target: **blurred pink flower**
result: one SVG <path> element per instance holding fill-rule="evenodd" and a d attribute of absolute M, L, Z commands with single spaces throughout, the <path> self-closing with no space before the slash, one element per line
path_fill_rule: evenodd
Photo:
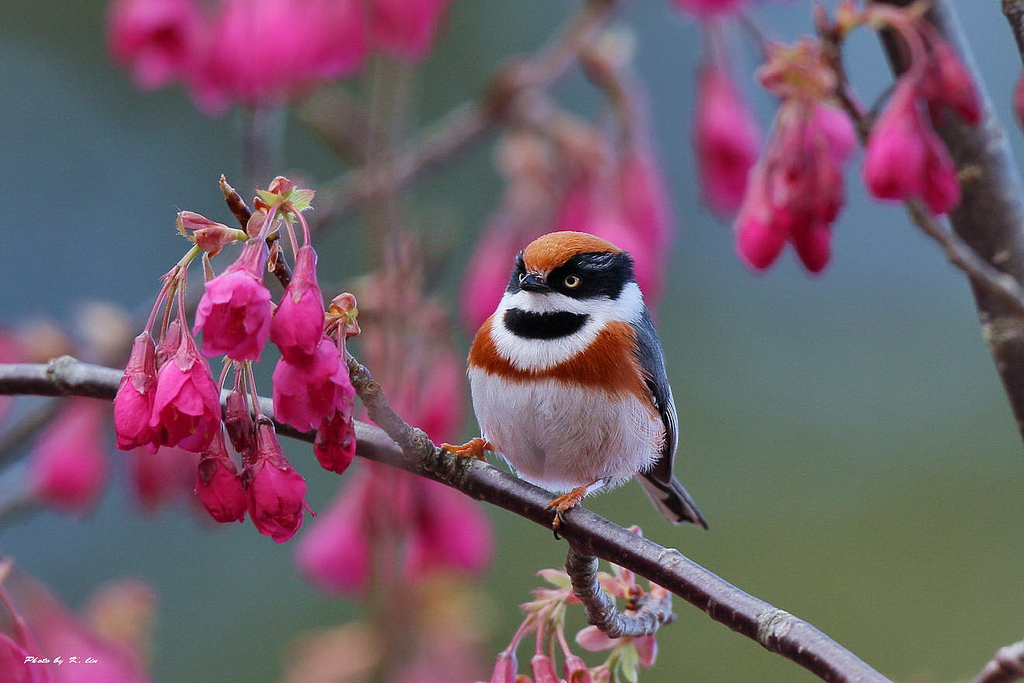
<path fill-rule="evenodd" d="M 129 70 L 136 85 L 143 90 L 157 89 L 184 76 L 195 58 L 195 49 L 201 42 L 199 33 L 204 27 L 201 9 L 191 0 L 113 0 L 109 10 L 107 32 L 108 47 L 114 60 Z"/>
<path fill-rule="evenodd" d="M 362 0 L 223 0 L 211 31 L 202 60 L 190 74 L 189 83 L 193 98 L 201 109 L 209 113 L 219 113 L 236 101 L 250 106 L 273 107 L 282 105 L 316 82 L 349 76 L 360 68 L 366 52 L 366 32 Z"/>
<path fill-rule="evenodd" d="M 194 473 L 199 460 L 197 454 L 180 448 L 172 447 L 164 447 L 151 452 L 143 448 L 136 448 L 128 451 L 127 457 L 130 480 L 137 499 L 143 510 L 153 511 L 182 494 L 190 492 L 194 481 Z"/>
<path fill-rule="evenodd" d="M 352 476 L 325 511 L 320 514 L 296 546 L 296 561 L 303 574 L 315 587 L 326 593 L 359 597 L 365 594 L 369 586 L 371 567 L 371 555 L 368 526 L 373 504 L 371 476 L 369 469 L 362 469 Z"/>
<path fill-rule="evenodd" d="M 700 19 L 709 19 L 721 16 L 725 16 L 737 13 L 744 5 L 748 4 L 748 0 L 671 0 L 677 7 L 695 16 Z"/>
<path fill-rule="evenodd" d="M 864 182 L 873 196 L 880 199 L 903 200 L 921 197 L 935 214 L 945 214 L 959 203 L 960 191 L 955 167 L 945 146 L 924 119 L 916 81 L 904 77 L 899 80 L 888 104 L 873 126 L 868 140 L 862 172 Z"/>
<path fill-rule="evenodd" d="M 242 361 L 247 360 L 258 361 L 270 331 L 271 315 L 270 293 L 263 282 L 269 250 L 263 240 L 254 238 L 245 244 L 239 258 L 223 273 L 207 282 L 196 312 L 193 334 L 203 333 L 202 351 L 207 356 L 227 355 L 231 360 Z"/>
<path fill-rule="evenodd" d="M 701 68 L 698 81 L 697 112 L 694 130 L 694 144 L 698 163 L 701 186 L 705 202 L 718 214 L 725 216 L 734 214 L 742 202 L 749 174 L 757 160 L 760 144 L 760 132 L 753 116 L 725 68 L 713 62 L 707 62 Z"/>
<path fill-rule="evenodd" d="M 932 34 L 933 41 L 929 64 L 922 80 L 922 94 L 933 110 L 948 107 L 954 110 L 961 119 L 973 125 L 979 123 L 981 116 L 981 103 L 976 87 L 966 67 L 952 46 L 945 40 Z"/>
<path fill-rule="evenodd" d="M 250 517 L 259 532 L 272 538 L 277 544 L 290 540 L 302 524 L 304 511 L 306 507 L 305 499 L 306 485 L 302 476 L 292 467 L 283 454 L 272 425 L 260 424 L 257 428 L 257 458 L 255 462 L 246 466 L 242 474 L 242 479 L 245 484 Z"/>
<path fill-rule="evenodd" d="M 323 335 L 313 357 L 294 364 L 283 358 L 279 360 L 274 370 L 272 396 L 276 418 L 302 431 L 311 430 L 325 418 L 332 415 L 337 411 L 350 411 L 355 391 L 348 376 L 348 368 L 335 342 Z"/>
<path fill-rule="evenodd" d="M 298 250 L 292 277 L 271 320 L 270 338 L 279 348 L 283 357 L 290 362 L 297 363 L 312 357 L 324 334 L 324 305 L 322 293 L 317 281 L 316 266 L 317 256 L 313 246 L 305 245 Z"/>
<path fill-rule="evenodd" d="M 666 250 L 671 246 L 675 220 L 659 162 L 652 151 L 643 146 L 632 145 L 620 159 L 617 174 L 623 219 L 634 229 L 640 241 L 650 244 L 660 251 Z"/>
<path fill-rule="evenodd" d="M 357 445 L 355 435 L 352 411 L 351 401 L 347 410 L 336 410 L 334 414 L 324 418 L 319 425 L 314 443 L 314 454 L 318 461 L 324 469 L 340 474 L 346 471 L 354 459 Z"/>
<path fill-rule="evenodd" d="M 102 436 L 107 406 L 102 402 L 86 398 L 71 398 L 47 428 L 32 452 L 30 468 L 34 491 L 45 502 L 69 511 L 84 511 L 93 506 L 102 493 L 106 483 L 108 468 Z"/>
<path fill-rule="evenodd" d="M 248 504 L 245 491 L 235 465 L 228 454 L 222 434 L 218 434 L 204 451 L 198 465 L 194 490 L 195 494 L 206 510 L 217 522 L 225 523 L 243 520 Z"/>
<path fill-rule="evenodd" d="M 435 34 L 443 12 L 452 0 L 372 0 L 368 3 L 371 35 L 374 47 L 395 56 L 401 57 L 411 62 L 416 62 L 423 58 L 432 46 Z"/>
<path fill-rule="evenodd" d="M 499 653 L 490 681 L 490 683 L 516 683 L 518 666 L 515 653 L 507 650 Z"/>
<path fill-rule="evenodd" d="M 436 482 L 417 478 L 413 483 L 414 518 L 405 563 L 405 574 L 409 577 L 416 577 L 440 570 L 455 569 L 473 575 L 482 574 L 490 564 L 493 552 L 493 537 L 489 522 L 480 505 L 460 492 Z"/>
<path fill-rule="evenodd" d="M 116 395 L 113 402 L 114 412 L 114 422 L 118 449 L 127 450 L 142 446 L 155 450 L 157 446 L 153 441 L 155 434 L 154 428 L 150 425 L 157 378 L 155 346 L 149 332 L 144 331 L 134 339 L 132 349 Z"/>
<path fill-rule="evenodd" d="M 221 429 L 221 411 L 218 388 L 211 374 L 208 363 L 199 355 L 193 337 L 182 332 L 178 350 L 158 371 L 151 426 L 156 430 L 154 441 L 165 446 L 177 446 L 193 452 L 201 452 Z"/>

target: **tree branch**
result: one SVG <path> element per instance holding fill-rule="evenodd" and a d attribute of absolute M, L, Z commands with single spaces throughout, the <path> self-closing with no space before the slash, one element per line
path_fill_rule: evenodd
<path fill-rule="evenodd" d="M 675 551 L 641 537 L 591 511 L 578 507 L 565 512 L 559 531 L 577 554 L 599 557 L 615 563 L 659 585 L 707 613 L 713 619 L 758 642 L 767 649 L 788 658 L 827 681 L 881 683 L 889 680 L 815 627 L 739 589 Z M 454 456 L 433 445 L 420 430 L 408 426 L 389 408 L 379 386 L 360 364 L 350 359 L 355 384 L 371 418 L 390 431 L 391 437 L 383 429 L 357 421 L 356 426 L 357 452 L 360 456 L 445 482 L 472 497 L 499 506 L 551 530 L 550 493 L 479 460 Z M 77 395 L 112 400 L 122 374 L 120 370 L 84 363 L 66 356 L 45 364 L 0 364 L 0 394 Z M 315 434 L 305 433 L 277 423 L 278 433 L 311 442 Z M 269 399 L 260 399 L 266 415 L 272 415 Z"/>
<path fill-rule="evenodd" d="M 999 649 L 995 656 L 984 668 L 977 677 L 973 679 L 971 683 L 1012 683 L 1024 677 L 1024 640 Z"/>

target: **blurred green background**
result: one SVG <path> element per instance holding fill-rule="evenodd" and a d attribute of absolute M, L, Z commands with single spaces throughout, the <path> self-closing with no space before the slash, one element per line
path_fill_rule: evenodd
<path fill-rule="evenodd" d="M 654 133 L 678 216 L 678 233 L 659 323 L 683 429 L 679 474 L 712 525 L 710 532 L 667 526 L 634 484 L 587 504 L 620 524 L 638 523 L 661 544 L 674 546 L 732 583 L 811 622 L 897 681 L 968 680 L 1003 645 L 1024 637 L 1024 457 L 996 372 L 982 342 L 966 282 L 909 223 L 899 207 L 871 203 L 858 183 L 856 163 L 847 180 L 850 202 L 835 229 L 834 261 L 822 277 L 808 278 L 788 253 L 768 275 L 753 276 L 733 256 L 731 231 L 699 203 L 689 138 L 700 31 L 662 0 L 627 3 L 620 22 L 636 31 L 636 69 L 648 86 Z M 103 43 L 104 3 L 4 0 L 0 34 L 0 166 L 7 199 L 0 203 L 0 321 L 10 325 L 38 315 L 69 319 L 80 302 L 99 297 L 138 311 L 149 306 L 156 280 L 184 250 L 172 226 L 178 207 L 227 218 L 215 184 L 220 173 L 239 176 L 236 118 L 205 119 L 176 88 L 143 96 L 106 59 Z M 286 645 L 304 629 L 341 623 L 362 612 L 358 604 L 322 598 L 295 573 L 290 545 L 277 546 L 246 524 L 217 528 L 180 509 L 144 516 L 117 483 L 95 513 L 81 520 L 45 513 L 0 529 L 0 550 L 78 607 L 91 588 L 117 575 L 138 574 L 152 581 L 161 597 L 153 672 L 158 681 L 277 681 Z M 424 124 L 477 92 L 495 65 L 511 55 L 536 49 L 575 2 L 456 0 L 443 38 L 416 81 L 415 117 Z M 678 602 L 678 622 L 661 632 L 659 662 L 642 681 L 809 681 L 814 677 Z M 478 229 L 495 205 L 500 190 L 488 143 L 415 189 L 415 205 L 454 246 L 440 285 L 451 299 Z M 509 641 L 538 569 L 561 564 L 565 547 L 543 529 L 494 510 L 498 549 L 479 614 L 490 635 L 488 659 Z M 1020 63 L 997 1 L 956 1 L 1003 122 Z M 307 178 L 313 187 L 335 173 L 332 159 L 300 124 L 290 122 L 284 172 Z M 848 62 L 854 81 L 868 99 L 885 89 L 889 75 L 873 39 L 855 39 Z M 334 232 L 322 279 L 341 282 L 362 272 L 356 232 Z M 808 2 L 762 7 L 756 14 L 770 33 L 789 39 L 810 30 Z M 296 446 L 294 459 L 309 481 L 312 507 L 322 508 L 339 483 Z M 558 90 L 563 102 L 589 112 L 599 99 L 576 72 Z M 773 110 L 770 99 L 758 92 L 753 98 L 764 126 Z M 1011 124 L 1008 138 L 1020 149 L 1022 133 Z M 753 57 L 746 55 L 736 63 L 749 73 Z"/>

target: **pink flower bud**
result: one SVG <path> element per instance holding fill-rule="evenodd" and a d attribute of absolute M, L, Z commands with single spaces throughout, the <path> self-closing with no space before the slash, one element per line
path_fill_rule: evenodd
<path fill-rule="evenodd" d="M 248 401 L 247 396 L 236 388 L 227 395 L 224 421 L 226 430 L 233 447 L 239 454 L 245 454 L 255 447 L 255 424 Z"/>
<path fill-rule="evenodd" d="M 517 662 L 515 653 L 510 651 L 503 651 L 499 653 L 492 675 L 490 679 L 490 683 L 516 683 Z"/>
<path fill-rule="evenodd" d="M 965 121 L 973 125 L 977 124 L 981 117 L 980 99 L 969 72 L 951 45 L 943 39 L 933 43 L 930 63 L 921 83 L 922 93 L 932 107 L 939 106 L 949 106 Z"/>
<path fill-rule="evenodd" d="M 417 503 L 415 526 L 409 546 L 404 572 L 410 577 L 423 577 L 437 570 L 454 568 L 473 575 L 479 575 L 489 566 L 493 552 L 493 540 L 490 523 L 478 504 L 459 492 L 436 482 L 416 479 L 414 483 L 416 494 L 412 497 Z"/>
<path fill-rule="evenodd" d="M 155 431 L 154 441 L 165 446 L 177 446 L 193 452 L 200 452 L 207 446 L 221 427 L 221 411 L 218 388 L 211 374 L 208 363 L 199 356 L 192 335 L 182 334 L 178 350 L 159 370 L 150 425 Z"/>
<path fill-rule="evenodd" d="M 745 0 L 672 0 L 677 7 L 699 18 L 704 20 L 716 17 L 737 13 L 741 7 L 745 4 Z"/>
<path fill-rule="evenodd" d="M 144 90 L 154 90 L 184 75 L 194 56 L 202 26 L 201 10 L 190 0 L 116 0 L 111 4 L 108 19 L 108 46 L 114 60 L 129 70 L 137 86 Z"/>
<path fill-rule="evenodd" d="M 106 405 L 93 399 L 75 398 L 69 400 L 41 437 L 31 456 L 31 475 L 34 490 L 43 501 L 69 511 L 84 511 L 93 505 L 102 493 L 106 482 L 108 466 L 101 436 Z"/>
<path fill-rule="evenodd" d="M 135 337 L 129 358 L 114 401 L 114 422 L 118 448 L 128 450 L 144 445 L 155 451 L 156 445 L 153 441 L 156 432 L 150 424 L 157 377 L 155 347 L 148 330 Z"/>
<path fill-rule="evenodd" d="M 652 151 L 633 147 L 621 159 L 618 169 L 618 179 L 622 213 L 624 221 L 633 228 L 641 242 L 648 244 L 655 251 L 668 249 L 672 241 L 674 226 L 673 212 L 662 174 L 661 167 Z"/>
<path fill-rule="evenodd" d="M 369 4 L 372 39 L 375 47 L 395 56 L 401 57 L 411 62 L 416 62 L 423 58 L 430 48 L 442 13 L 451 0 L 371 0 Z"/>
<path fill-rule="evenodd" d="M 745 198 L 736 220 L 737 252 L 743 262 L 753 269 L 762 270 L 773 264 L 785 246 L 788 236 L 787 231 L 775 222 L 775 211 L 764 189 L 764 169 L 758 166 L 752 174 Z"/>
<path fill-rule="evenodd" d="M 324 304 L 321 290 L 317 282 L 316 266 L 317 256 L 312 246 L 306 245 L 299 249 L 295 259 L 295 266 L 292 278 L 271 320 L 270 338 L 280 349 L 283 357 L 290 362 L 296 363 L 309 359 L 314 353 L 324 334 Z"/>
<path fill-rule="evenodd" d="M 225 225 L 211 220 L 197 213 L 190 211 L 180 211 L 177 220 L 178 230 L 187 236 L 189 235 L 184 231 L 192 231 L 191 239 L 205 252 L 212 258 L 221 252 L 223 247 L 236 241 L 245 241 L 246 233 L 242 230 L 230 228 Z"/>
<path fill-rule="evenodd" d="M 594 683 L 589 669 L 584 660 L 580 657 L 576 655 L 566 655 L 564 670 L 566 683 Z"/>
<path fill-rule="evenodd" d="M 318 461 L 324 469 L 340 474 L 344 473 L 351 464 L 355 456 L 356 448 L 356 441 L 351 406 L 347 411 L 337 411 L 332 415 L 323 419 L 318 428 L 314 444 L 314 453 Z"/>
<path fill-rule="evenodd" d="M 697 116 L 694 129 L 694 145 L 697 157 L 703 198 L 713 210 L 722 215 L 730 215 L 739 208 L 747 185 L 748 176 L 758 157 L 760 134 L 756 121 L 730 77 L 726 69 L 710 61 L 700 69 L 697 100 Z"/>
<path fill-rule="evenodd" d="M 868 140 L 862 173 L 864 181 L 872 195 L 880 199 L 905 200 L 921 197 L 936 215 L 947 213 L 959 203 L 960 191 L 956 168 L 945 146 L 923 118 L 920 108 L 916 83 L 905 77 L 899 81 L 887 106 L 874 125 Z"/>
<path fill-rule="evenodd" d="M 549 656 L 545 654 L 538 653 L 531 658 L 531 671 L 534 677 L 535 683 L 560 683 L 553 662 Z"/>
<path fill-rule="evenodd" d="M 236 468 L 227 451 L 222 434 L 217 434 L 203 453 L 198 465 L 198 472 L 195 484 L 195 494 L 208 512 L 217 522 L 224 523 L 244 520 L 247 504 L 247 498 Z"/>
<path fill-rule="evenodd" d="M 350 410 L 354 389 L 349 378 L 347 365 L 343 360 L 335 343 L 327 337 L 322 337 L 312 358 L 299 363 L 292 363 L 283 358 L 278 362 L 273 375 L 273 399 L 275 415 L 278 419 L 304 431 L 312 429 L 324 419 L 338 410 Z"/>
<path fill-rule="evenodd" d="M 254 239 L 247 242 L 239 259 L 222 274 L 209 281 L 197 309 L 193 334 L 203 333 L 203 353 L 208 356 L 227 355 L 230 359 L 238 361 L 249 360 L 258 361 L 269 334 L 271 317 L 270 293 L 262 282 L 269 252 L 262 240 Z"/>
<path fill-rule="evenodd" d="M 304 478 L 295 471 L 284 456 L 272 425 L 260 424 L 257 428 L 257 460 L 243 471 L 242 478 L 246 485 L 249 514 L 258 531 L 280 543 L 289 541 L 302 524 L 304 511 L 306 486 Z"/>
<path fill-rule="evenodd" d="M 341 491 L 300 540 L 296 549 L 296 561 L 301 571 L 311 583 L 323 592 L 358 597 L 364 595 L 369 586 L 371 561 L 367 524 L 371 501 L 370 477 L 365 470 L 360 470 Z"/>
<path fill-rule="evenodd" d="M 146 511 L 154 511 L 180 494 L 188 493 L 192 487 L 198 458 L 196 454 L 180 448 L 170 448 L 164 447 L 151 452 L 143 448 L 132 449 L 127 454 L 128 466 L 131 484 L 142 509 Z"/>

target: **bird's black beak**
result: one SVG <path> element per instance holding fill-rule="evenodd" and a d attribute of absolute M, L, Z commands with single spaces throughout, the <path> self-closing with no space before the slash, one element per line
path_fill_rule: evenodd
<path fill-rule="evenodd" d="M 541 293 L 546 293 L 551 291 L 551 287 L 547 283 L 542 276 L 532 273 L 528 273 L 519 283 L 520 288 L 525 291 Z"/>

